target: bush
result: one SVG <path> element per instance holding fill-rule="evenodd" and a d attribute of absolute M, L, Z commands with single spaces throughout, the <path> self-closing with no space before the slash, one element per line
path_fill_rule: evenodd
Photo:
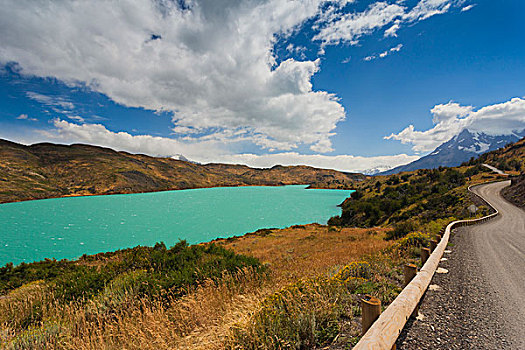
<path fill-rule="evenodd" d="M 393 239 L 397 239 L 403 237 L 409 233 L 417 229 L 416 224 L 412 221 L 403 221 L 394 225 L 394 229 L 391 231 L 387 232 L 386 237 L 387 240 Z"/>
<path fill-rule="evenodd" d="M 73 301 L 82 304 L 91 301 L 97 311 L 108 312 L 119 306 L 122 301 L 129 297 L 152 299 L 158 297 L 167 299 L 184 295 L 192 287 L 206 280 L 219 281 L 225 273 L 234 273 L 248 266 L 261 273 L 264 269 L 256 258 L 240 255 L 215 244 L 189 246 L 184 240 L 169 249 L 161 242 L 152 247 L 138 247 L 84 257 L 77 261 L 59 261 L 49 260 L 16 266 L 8 265 L 0 269 L 0 281 L 4 293 L 23 284 L 39 279 L 38 286 L 44 286 L 49 294 L 54 296 L 58 304 L 68 304 Z M 20 320 L 24 329 L 41 322 L 41 304 L 39 300 L 29 303 Z"/>
<path fill-rule="evenodd" d="M 330 344 L 340 331 L 341 320 L 352 320 L 361 313 L 359 301 L 359 295 L 369 293 L 378 296 L 384 304 L 388 304 L 397 296 L 401 289 L 397 284 L 392 282 L 387 276 L 392 270 L 392 261 L 385 256 L 374 258 L 370 256 L 371 261 L 363 261 L 353 262 L 345 266 L 331 277 L 319 277 L 295 282 L 288 285 L 271 295 L 265 298 L 260 309 L 249 319 L 248 323 L 234 327 L 234 343 L 231 348 L 254 349 L 307 349 L 320 348 Z"/>

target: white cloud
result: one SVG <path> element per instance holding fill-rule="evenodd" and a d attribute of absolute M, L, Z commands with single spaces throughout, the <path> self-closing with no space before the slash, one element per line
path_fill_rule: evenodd
<path fill-rule="evenodd" d="M 71 110 L 75 108 L 75 105 L 67 99 L 63 97 L 59 96 L 51 96 L 29 91 L 26 94 L 29 98 L 38 102 L 44 105 L 51 106 L 59 107 L 62 109 Z M 56 109 L 57 112 L 62 112 L 58 109 Z M 1 56 L 1 50 L 0 52 L 0 58 Z"/>
<path fill-rule="evenodd" d="M 391 26 L 383 32 L 385 37 L 397 37 L 397 31 L 401 28 L 402 24 L 408 24 L 424 20 L 436 15 L 448 12 L 451 7 L 460 5 L 463 0 L 420 0 L 414 7 L 410 9 L 405 6 L 403 1 L 391 4 L 381 1 L 370 4 L 368 8 L 363 12 L 349 13 L 330 11 L 325 15 L 320 17 L 320 22 L 316 25 L 321 28 L 318 34 L 313 39 L 321 42 L 322 47 L 329 45 L 336 45 L 340 43 L 348 43 L 352 45 L 358 44 L 361 37 L 374 31 L 389 25 Z"/>
<path fill-rule="evenodd" d="M 72 120 L 83 123 L 86 120 L 82 117 L 77 115 L 67 115 L 67 117 L 71 120 Z"/>
<path fill-rule="evenodd" d="M 99 124 L 75 124 L 63 120 L 55 119 L 53 122 L 55 129 L 41 134 L 48 141 L 67 143 L 87 143 L 135 153 L 143 153 L 155 156 L 171 156 L 182 154 L 191 160 L 203 163 L 218 162 L 236 164 L 244 164 L 249 166 L 263 168 L 273 166 L 277 164 L 286 165 L 306 165 L 343 171 L 358 172 L 380 166 L 396 166 L 408 163 L 419 158 L 418 156 L 411 156 L 404 154 L 389 156 L 363 157 L 348 155 L 307 155 L 294 152 L 285 152 L 261 155 L 251 154 L 232 154 L 225 145 L 215 140 L 192 142 L 185 142 L 163 137 L 156 137 L 148 135 L 134 135 L 124 132 L 114 132 Z M 39 139 L 31 142 L 43 141 Z"/>
<path fill-rule="evenodd" d="M 393 53 L 398 52 L 400 51 L 403 46 L 402 44 L 398 44 L 398 45 L 376 55 L 371 55 L 364 58 L 365 61 L 370 61 L 377 58 L 384 58 Z"/>
<path fill-rule="evenodd" d="M 39 120 L 35 118 L 31 118 L 26 114 L 21 114 L 15 119 L 22 120 L 37 121 Z"/>
<path fill-rule="evenodd" d="M 136 153 L 143 153 L 155 156 L 172 156 L 178 154 L 183 154 L 189 158 L 197 160 L 206 157 L 213 157 L 219 154 L 226 152 L 224 148 L 215 141 L 185 142 L 173 139 L 148 135 L 132 135 L 126 132 L 114 132 L 109 130 L 104 126 L 100 124 L 78 124 L 59 119 L 53 119 L 54 130 L 39 132 L 49 141 L 68 143 L 86 143 Z"/>
<path fill-rule="evenodd" d="M 292 54 L 299 55 L 300 58 L 304 60 L 305 58 L 306 60 L 305 50 L 306 52 L 307 48 L 303 46 L 294 46 L 294 45 L 290 43 L 286 48 L 287 51 Z"/>
<path fill-rule="evenodd" d="M 476 6 L 475 4 L 471 4 L 469 5 L 468 5 L 462 8 L 461 11 L 461 12 L 465 12 L 470 10 Z"/>
<path fill-rule="evenodd" d="M 346 42 L 352 44 L 357 44 L 360 37 L 386 25 L 390 23 L 397 18 L 400 18 L 405 12 L 405 8 L 396 4 L 389 4 L 385 2 L 377 2 L 370 5 L 366 11 L 358 13 L 348 13 L 340 14 L 338 17 L 334 16 L 330 22 L 312 39 L 321 41 L 323 46 L 328 45 L 336 45 L 342 42 Z"/>
<path fill-rule="evenodd" d="M 221 162 L 235 164 L 243 164 L 254 167 L 265 168 L 270 167 L 276 164 L 285 165 L 307 165 L 319 168 L 324 168 L 350 172 L 362 172 L 366 170 L 378 167 L 394 167 L 407 164 L 420 158 L 417 156 L 411 156 L 404 154 L 389 156 L 363 157 L 348 155 L 338 155 L 334 156 L 322 155 L 306 155 L 293 152 L 283 152 L 283 153 L 259 155 L 249 154 L 236 154 L 228 156 L 223 156 Z"/>
<path fill-rule="evenodd" d="M 384 37 L 397 37 L 397 32 L 400 28 L 400 26 L 399 22 L 396 22 L 384 32 Z"/>
<path fill-rule="evenodd" d="M 441 144 L 456 135 L 465 128 L 474 132 L 483 132 L 490 135 L 506 135 L 522 131 L 525 127 L 525 98 L 514 98 L 505 102 L 487 106 L 476 110 L 471 106 L 462 106 L 456 103 L 452 102 L 445 104 L 436 105 L 431 111 L 433 115 L 434 127 L 425 131 L 416 131 L 413 125 L 410 125 L 399 133 L 385 137 L 385 139 L 399 140 L 404 144 L 412 144 L 415 151 L 422 152 L 427 152 L 432 150 Z"/>
<path fill-rule="evenodd" d="M 435 15 L 443 14 L 447 12 L 455 1 L 447 0 L 421 0 L 415 7 L 404 16 L 404 19 L 410 21 L 415 21 L 424 20 Z"/>
<path fill-rule="evenodd" d="M 446 104 L 439 104 L 435 106 L 430 110 L 433 116 L 433 123 L 437 124 L 451 120 L 454 120 L 458 118 L 463 118 L 471 112 L 473 108 L 472 106 L 462 106 L 457 103 L 451 101 Z"/>
<path fill-rule="evenodd" d="M 401 2 L 391 4 L 381 1 L 372 4 L 363 12 L 346 13 L 348 1 L 311 0 L 307 1 L 267 0 L 225 1 L 191 0 L 181 9 L 179 1 L 149 0 L 110 0 L 36 2 L 31 0 L 3 0 L 0 16 L 0 63 L 16 62 L 22 74 L 56 78 L 71 86 L 84 85 L 123 105 L 173 113 L 173 129 L 176 134 L 193 142 L 212 140 L 248 141 L 267 149 L 291 150 L 303 145 L 319 152 L 332 151 L 330 139 L 338 123 L 345 119 L 346 113 L 336 95 L 323 91 L 313 91 L 311 77 L 321 69 L 319 60 L 286 60 L 278 64 L 274 51 L 275 43 L 297 31 L 308 19 L 315 19 L 314 29 L 318 33 L 311 39 L 320 42 L 320 55 L 326 45 L 357 43 L 362 36 L 390 25 L 384 35 L 394 36 L 401 25 L 446 12 L 455 0 L 421 0 L 410 10 Z M 53 97 L 31 92 L 27 95 L 58 113 L 75 117 L 74 104 L 63 97 Z M 291 45 L 287 49 L 301 55 L 304 48 Z"/>
<path fill-rule="evenodd" d="M 302 1 L 273 0 L 224 2 L 199 0 L 188 2 L 188 9 L 181 9 L 176 1 L 113 1 L 99 0 L 72 2 L 65 1 L 37 2 L 26 0 L 6 0 L 2 7 L 7 10 L 0 12 L 0 62 L 17 62 L 23 74 L 57 78 L 71 85 L 83 84 L 123 105 L 161 111 L 172 111 L 175 130 L 193 129 L 200 134 L 221 133 L 226 129 L 244 130 L 255 143 L 263 147 L 292 149 L 302 144 L 311 145 L 317 149 L 331 150 L 329 138 L 338 123 L 345 118 L 345 111 L 335 95 L 322 91 L 312 91 L 311 77 L 320 69 L 318 61 L 297 61 L 291 58 L 275 66 L 273 47 L 278 37 L 286 37 L 306 21 L 319 13 L 322 0 Z M 33 92 L 30 97 L 42 103 L 65 109 L 67 101 L 51 100 Z"/>
<path fill-rule="evenodd" d="M 398 45 L 389 49 L 389 52 L 399 52 L 403 46 L 403 44 L 398 44 Z"/>

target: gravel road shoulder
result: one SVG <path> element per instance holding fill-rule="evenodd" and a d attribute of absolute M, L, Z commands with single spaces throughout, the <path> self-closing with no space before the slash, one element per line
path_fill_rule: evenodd
<path fill-rule="evenodd" d="M 466 228 L 458 228 L 453 234 L 449 246 L 450 253 L 445 253 L 443 257 L 448 260 L 440 262 L 440 267 L 446 269 L 449 273 L 436 273 L 426 294 L 421 304 L 418 319 L 410 319 L 397 342 L 398 349 L 515 349 L 519 348 L 520 339 L 508 339 L 506 335 L 512 333 L 506 322 L 506 313 L 498 293 L 490 284 L 481 267 L 480 258 L 472 253 L 470 236 L 471 232 Z"/>

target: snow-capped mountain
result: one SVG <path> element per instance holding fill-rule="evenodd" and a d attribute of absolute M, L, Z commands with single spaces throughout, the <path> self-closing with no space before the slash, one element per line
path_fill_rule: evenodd
<path fill-rule="evenodd" d="M 393 168 L 392 166 L 386 165 L 378 165 L 378 166 L 368 169 L 362 171 L 363 174 L 368 175 L 374 175 L 383 172 L 385 172 Z"/>
<path fill-rule="evenodd" d="M 170 157 L 173 159 L 183 161 L 190 162 L 190 160 L 185 157 L 185 156 L 181 154 L 177 154 L 173 156 Z"/>
<path fill-rule="evenodd" d="M 195 164 L 202 164 L 196 161 L 191 160 L 185 157 L 184 155 L 180 154 L 174 154 L 176 155 L 169 157 L 176 160 L 192 163 Z"/>
<path fill-rule="evenodd" d="M 388 170 L 380 173 L 380 175 L 386 175 L 393 174 L 405 171 L 411 171 L 419 169 L 425 169 L 436 168 L 440 166 L 445 166 L 450 167 L 457 166 L 473 157 L 476 157 L 483 153 L 492 151 L 519 140 L 525 136 L 525 130 L 508 135 L 498 135 L 494 136 L 483 133 L 471 132 L 465 128 L 461 133 L 441 145 L 429 154 L 411 163 Z"/>

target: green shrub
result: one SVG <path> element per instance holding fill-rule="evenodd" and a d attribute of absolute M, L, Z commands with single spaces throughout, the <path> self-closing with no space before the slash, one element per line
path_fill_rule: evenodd
<path fill-rule="evenodd" d="M 169 249 L 162 243 L 158 243 L 153 247 L 138 247 L 83 257 L 77 261 L 60 260 L 62 261 L 49 260 L 16 266 L 10 264 L 0 269 L 0 285 L 3 293 L 35 280 L 41 280 L 41 284 L 49 287 L 49 293 L 53 295 L 59 303 L 68 303 L 74 301 L 84 303 L 91 301 L 90 305 L 98 312 L 109 312 L 121 304 L 127 297 L 176 297 L 184 295 L 192 287 L 205 280 L 220 280 L 225 273 L 235 273 L 244 268 L 249 267 L 261 273 L 265 269 L 256 258 L 240 255 L 215 244 L 189 246 L 184 240 Z M 41 322 L 40 304 L 34 301 L 28 309 L 25 318 L 20 320 L 24 329 Z"/>
<path fill-rule="evenodd" d="M 298 281 L 288 285 L 264 299 L 259 310 L 250 319 L 248 324 L 233 328 L 234 334 L 234 343 L 231 348 L 240 349 L 306 349 L 319 348 L 329 345 L 340 332 L 342 320 L 352 320 L 361 313 L 359 295 L 367 293 L 379 296 L 384 305 L 390 303 L 399 293 L 401 288 L 386 275 L 391 272 L 393 261 L 384 256 L 374 258 L 370 257 L 371 261 L 361 261 L 353 262 L 341 269 L 331 277 L 318 277 Z"/>
<path fill-rule="evenodd" d="M 407 221 L 403 221 L 395 224 L 393 230 L 386 233 L 386 239 L 397 239 L 403 237 L 417 228 L 416 224 L 412 221 L 408 220 Z"/>
<path fill-rule="evenodd" d="M 429 234 L 417 231 L 419 232 L 412 232 L 400 239 L 394 244 L 393 249 L 395 250 L 407 252 L 413 247 L 419 247 L 423 246 L 424 247 L 428 246 L 430 239 L 431 239 Z"/>

